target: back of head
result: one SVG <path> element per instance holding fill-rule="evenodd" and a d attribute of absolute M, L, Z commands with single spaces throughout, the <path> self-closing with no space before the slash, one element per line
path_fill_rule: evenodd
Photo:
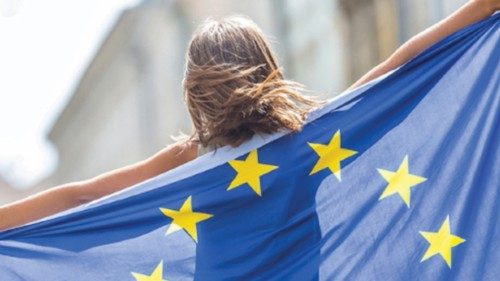
<path fill-rule="evenodd" d="M 255 134 L 264 133 L 272 133 L 282 130 L 298 131 L 302 126 L 309 111 L 318 104 L 312 99 L 301 94 L 302 89 L 298 83 L 285 80 L 274 55 L 256 24 L 247 18 L 239 16 L 216 20 L 207 20 L 195 33 L 188 46 L 186 69 L 183 86 L 185 98 L 195 128 L 194 139 L 205 146 L 219 147 L 225 145 L 237 146 L 250 138 Z"/>

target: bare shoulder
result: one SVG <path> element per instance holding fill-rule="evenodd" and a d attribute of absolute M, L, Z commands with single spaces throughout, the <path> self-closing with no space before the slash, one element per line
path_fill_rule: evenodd
<path fill-rule="evenodd" d="M 190 142 L 181 141 L 170 145 L 164 148 L 151 157 L 145 161 L 148 168 L 157 171 L 160 173 L 174 168 L 192 160 L 197 157 L 197 146 L 194 142 Z"/>

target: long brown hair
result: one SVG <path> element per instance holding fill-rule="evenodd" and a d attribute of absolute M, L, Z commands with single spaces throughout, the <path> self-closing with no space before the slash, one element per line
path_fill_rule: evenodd
<path fill-rule="evenodd" d="M 184 95 L 195 130 L 191 139 L 205 146 L 219 147 L 225 145 L 237 146 L 250 138 L 255 134 L 264 133 L 273 133 L 281 130 L 300 131 L 309 112 L 319 104 L 316 99 L 302 95 L 303 87 L 296 82 L 285 80 L 275 57 L 258 26 L 248 18 L 240 16 L 231 16 L 219 20 L 209 19 L 196 30 L 189 44 L 186 59 L 185 77 L 183 81 Z"/>

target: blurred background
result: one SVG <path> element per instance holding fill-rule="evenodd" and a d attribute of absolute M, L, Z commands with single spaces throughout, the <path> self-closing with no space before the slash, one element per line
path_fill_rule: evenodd
<path fill-rule="evenodd" d="M 288 78 L 301 82 L 311 90 L 331 96 L 337 95 L 368 70 L 389 56 L 396 48 L 413 35 L 453 12 L 467 0 L 171 0 L 85 0 L 76 1 L 54 0 L 0 0 L 0 204 L 13 201 L 51 186 L 92 177 L 106 171 L 144 159 L 172 142 L 171 136 L 182 132 L 190 132 L 191 126 L 182 98 L 181 86 L 186 46 L 194 29 L 206 18 L 234 14 L 249 15 L 269 37 Z"/>

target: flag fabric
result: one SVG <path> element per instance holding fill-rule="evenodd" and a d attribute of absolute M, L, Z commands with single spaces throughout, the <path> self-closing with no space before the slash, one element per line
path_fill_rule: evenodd
<path fill-rule="evenodd" d="M 105 198 L 35 223 L 0 233 L 0 280 L 355 280 L 496 280 L 500 274 L 500 131 L 500 76 L 500 17 L 498 13 L 489 18 L 459 31 L 436 44 L 403 66 L 382 78 L 338 97 L 311 115 L 306 126 L 300 133 L 259 136 L 237 148 L 222 148 L 157 177 Z"/>

